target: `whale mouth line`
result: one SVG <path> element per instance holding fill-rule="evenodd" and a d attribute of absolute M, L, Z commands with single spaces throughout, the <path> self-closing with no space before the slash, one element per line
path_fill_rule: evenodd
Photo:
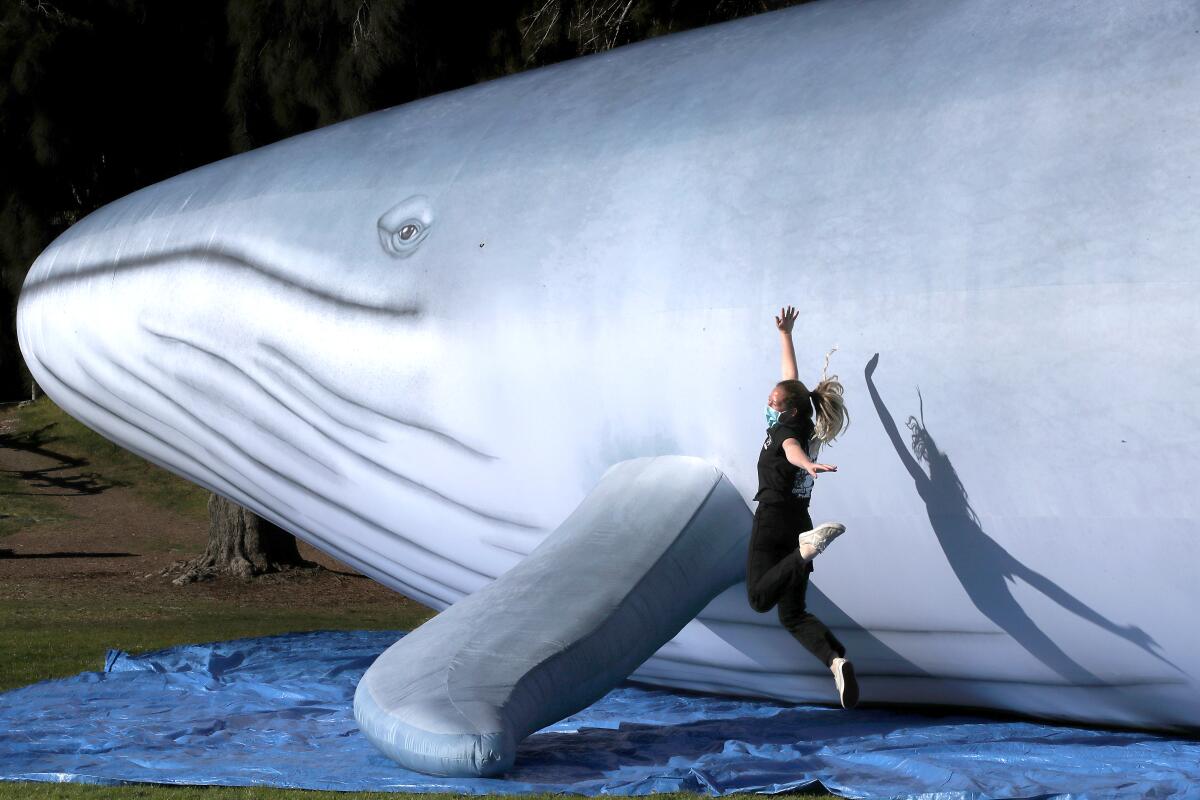
<path fill-rule="evenodd" d="M 22 296 L 33 297 L 49 289 L 107 275 L 141 271 L 188 259 L 204 261 L 251 272 L 284 285 L 292 290 L 300 292 L 348 311 L 386 317 L 416 317 L 423 312 L 416 304 L 396 305 L 378 304 L 349 299 L 316 285 L 296 280 L 280 270 L 232 246 L 210 244 L 203 246 L 186 246 L 133 256 L 118 257 L 110 261 L 85 264 L 69 272 L 54 274 L 26 283 L 22 290 Z"/>

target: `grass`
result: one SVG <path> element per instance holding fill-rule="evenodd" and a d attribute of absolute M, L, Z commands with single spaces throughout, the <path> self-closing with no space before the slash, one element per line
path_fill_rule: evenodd
<path fill-rule="evenodd" d="M 17 426 L 12 436 L 36 436 L 45 448 L 66 457 L 85 459 L 85 463 L 92 467 L 94 479 L 117 486 L 127 486 L 149 502 L 160 507 L 174 509 L 185 515 L 206 516 L 209 491 L 152 463 L 108 440 L 72 417 L 44 395 L 36 401 L 20 408 L 17 413 Z M 26 495 L 22 500 L 31 511 L 24 516 L 39 518 L 52 516 L 50 503 L 43 499 Z M 3 476 L 0 491 L 19 490 L 19 479 Z M 28 525 L 6 525 L 6 520 L 0 518 L 0 536 L 7 529 L 11 531 Z"/>
<path fill-rule="evenodd" d="M 136 653 L 182 644 L 302 631 L 338 629 L 413 630 L 429 615 L 423 608 L 407 605 L 392 612 L 378 606 L 356 609 L 339 606 L 327 610 L 256 605 L 245 607 L 216 600 L 183 599 L 169 605 L 135 598 L 97 603 L 40 598 L 36 600 L 0 600 L 0 692 L 39 681 L 102 669 L 106 649 L 115 648 Z"/>
<path fill-rule="evenodd" d="M 25 493 L 27 488 L 19 478 L 8 473 L 0 471 L 0 494 L 3 498 L 3 509 L 0 513 L 0 538 L 45 522 L 59 522 L 77 518 L 74 514 L 57 509 L 50 500 L 41 495 Z"/>
<path fill-rule="evenodd" d="M 129 594 L 90 591 L 85 578 L 49 597 L 45 584 L 7 585 L 0 592 L 0 691 L 35 682 L 102 668 L 105 651 L 111 647 L 134 653 L 180 644 L 308 630 L 353 628 L 411 630 L 430 616 L 428 610 L 418 604 L 399 603 L 393 608 L 377 603 L 361 607 L 315 599 L 309 604 L 287 605 L 200 597 L 171 589 L 168 595 L 147 595 L 131 585 Z M 116 445 L 69 416 L 46 396 L 16 410 L 16 426 L 10 433 L 37 448 L 70 459 L 82 459 L 97 480 L 108 484 L 128 486 L 146 501 L 195 517 L 206 518 L 208 491 Z M 29 520 L 46 521 L 63 519 L 50 498 L 30 493 L 20 477 L 0 471 L 0 494 L 4 504 L 0 519 L 0 533 L 29 528 Z"/>
<path fill-rule="evenodd" d="M 18 531 L 43 522 L 57 522 L 75 518 L 75 516 L 57 509 L 54 503 L 44 496 L 29 493 L 22 479 L 16 475 L 0 471 L 0 496 L 4 497 L 4 505 L 0 515 L 0 538 Z M 8 433 L 16 437 L 36 429 L 34 420 L 44 420 L 48 418 L 70 420 L 74 427 L 87 429 L 67 415 L 44 396 L 38 403 L 27 405 L 18 411 L 16 428 Z"/>

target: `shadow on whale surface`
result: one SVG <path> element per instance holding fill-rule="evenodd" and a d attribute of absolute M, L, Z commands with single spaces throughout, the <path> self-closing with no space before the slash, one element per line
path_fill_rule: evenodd
<path fill-rule="evenodd" d="M 919 392 L 920 417 L 909 416 L 906 423 L 911 433 L 911 455 L 905 448 L 893 418 L 871 379 L 880 359 L 877 353 L 865 367 L 866 384 L 876 411 L 897 454 L 914 481 L 915 488 L 925 504 L 931 526 L 951 568 L 973 603 L 984 615 L 1049 668 L 1074 685 L 1102 686 L 1106 683 L 1069 656 L 1020 608 L 1009 585 L 1017 577 L 1075 616 L 1128 641 L 1182 673 L 1162 655 L 1154 639 L 1136 625 L 1119 626 L 1067 592 L 1048 577 L 1024 565 L 986 534 L 948 455 L 940 450 L 924 423 L 924 404 Z M 928 466 L 928 473 L 920 467 L 921 461 Z"/>

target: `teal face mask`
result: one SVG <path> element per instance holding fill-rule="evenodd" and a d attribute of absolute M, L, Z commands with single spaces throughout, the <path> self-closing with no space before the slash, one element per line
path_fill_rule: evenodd
<path fill-rule="evenodd" d="M 765 416 L 768 427 L 773 426 L 779 422 L 780 415 L 780 411 L 767 406 L 765 410 Z"/>

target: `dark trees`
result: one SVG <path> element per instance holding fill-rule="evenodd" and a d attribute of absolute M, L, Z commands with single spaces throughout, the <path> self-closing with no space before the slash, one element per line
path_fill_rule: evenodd
<path fill-rule="evenodd" d="M 0 400 L 29 397 L 31 378 L 21 358 L 15 334 L 15 310 L 20 287 L 34 259 L 59 233 L 94 209 L 142 187 L 227 155 L 226 123 L 223 108 L 229 73 L 224 31 L 224 9 L 217 3 L 162 3 L 149 0 L 89 0 L 85 3 L 54 0 L 11 0 L 0 5 L 0 135 L 0 281 Z"/>

